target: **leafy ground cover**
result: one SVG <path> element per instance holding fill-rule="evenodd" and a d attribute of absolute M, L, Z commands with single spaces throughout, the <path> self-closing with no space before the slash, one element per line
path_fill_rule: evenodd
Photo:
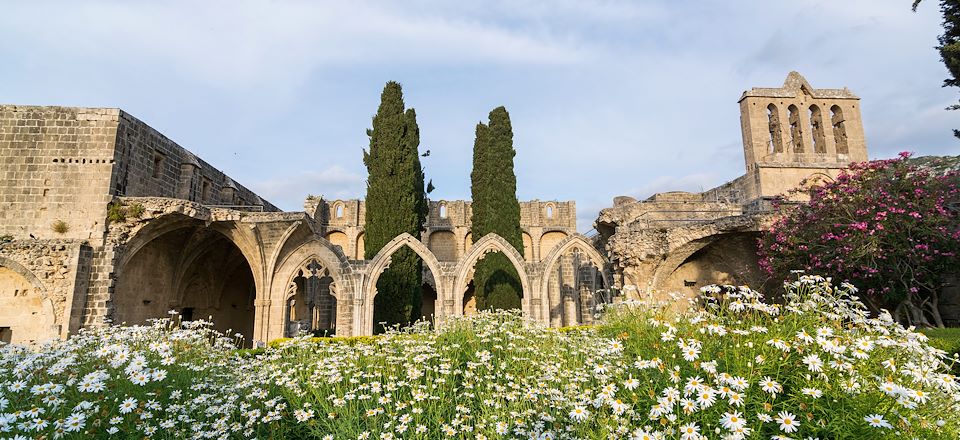
<path fill-rule="evenodd" d="M 828 280 L 807 276 L 788 286 L 785 305 L 766 304 L 750 289 L 722 286 L 707 288 L 696 311 L 679 316 L 644 304 L 622 303 L 605 311 L 601 325 L 557 331 L 530 324 L 511 312 L 493 312 L 449 322 L 439 332 L 421 324 L 376 338 L 342 342 L 297 337 L 256 351 L 236 351 L 231 340 L 211 330 L 208 324 L 159 320 L 148 326 L 98 328 L 39 348 L 0 347 L 0 438 L 235 438 L 408 439 L 462 438 L 607 439 L 860 439 L 864 438 L 955 439 L 960 435 L 960 386 L 949 370 L 958 360 L 930 344 L 926 335 L 899 327 L 888 314 L 870 318 L 850 285 L 832 286 Z"/>

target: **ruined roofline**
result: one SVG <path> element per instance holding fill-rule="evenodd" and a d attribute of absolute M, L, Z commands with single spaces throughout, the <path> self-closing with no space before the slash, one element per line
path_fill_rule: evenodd
<path fill-rule="evenodd" d="M 791 71 L 788 75 L 782 87 L 778 88 L 760 88 L 756 87 L 744 92 L 738 102 L 750 97 L 781 98 L 796 98 L 804 94 L 808 94 L 815 99 L 842 99 L 859 100 L 860 98 L 847 88 L 837 89 L 816 89 L 811 86 L 802 75 L 795 71 Z"/>
<path fill-rule="evenodd" d="M 255 197 L 255 200 L 249 200 L 253 204 L 263 206 L 264 210 L 274 212 L 282 210 L 249 188 L 239 183 L 219 168 L 208 162 L 141 119 L 120 108 L 114 107 L 97 107 L 42 105 L 0 104 L 0 113 L 24 113 L 33 112 L 45 115 L 40 119 L 47 120 L 66 119 L 60 115 L 75 114 L 77 121 L 107 121 L 117 124 L 117 136 L 113 138 L 113 149 L 117 148 L 122 140 L 119 135 L 121 125 L 141 125 L 154 134 L 162 141 L 182 151 L 179 158 L 181 163 L 191 164 L 200 169 L 209 169 L 224 177 L 224 186 L 236 190 L 241 190 Z"/>
<path fill-rule="evenodd" d="M 76 112 L 80 116 L 85 116 L 84 120 L 118 120 L 121 113 L 125 113 L 122 109 L 114 107 L 95 107 L 73 106 L 41 105 L 0 104 L 0 111 L 24 112 L 29 111 L 62 111 L 64 110 Z"/>

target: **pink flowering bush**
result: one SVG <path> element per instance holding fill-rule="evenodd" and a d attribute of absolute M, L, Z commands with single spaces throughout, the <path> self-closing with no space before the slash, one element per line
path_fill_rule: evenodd
<path fill-rule="evenodd" d="M 938 293 L 944 274 L 957 270 L 960 246 L 960 214 L 957 207 L 960 202 L 960 175 L 955 171 L 931 172 L 935 167 L 919 167 L 910 160 L 910 153 L 901 153 L 898 158 L 853 164 L 835 179 L 809 188 L 809 202 L 784 207 L 784 214 L 761 239 L 759 250 L 761 266 L 770 274 L 781 279 L 789 278 L 791 270 L 800 269 L 817 273 L 830 273 L 861 288 L 872 309 L 889 308 L 901 322 L 930 326 L 944 326 L 938 310 Z"/>

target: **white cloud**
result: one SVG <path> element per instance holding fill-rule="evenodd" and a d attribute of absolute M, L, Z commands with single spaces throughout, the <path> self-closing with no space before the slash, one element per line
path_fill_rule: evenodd
<path fill-rule="evenodd" d="M 358 197 L 364 190 L 360 152 L 382 82 L 392 78 L 404 84 L 407 104 L 417 108 L 423 147 L 434 151 L 425 165 L 438 188 L 437 196 L 461 197 L 469 194 L 469 165 L 474 126 L 493 106 L 506 105 L 513 117 L 520 198 L 577 200 L 581 230 L 587 230 L 596 213 L 620 193 L 642 198 L 659 191 L 708 189 L 743 173 L 738 98 L 745 88 L 779 86 L 790 69 L 802 72 L 814 87 L 848 87 L 860 96 L 870 157 L 887 157 L 903 149 L 922 154 L 956 154 L 957 142 L 949 130 L 960 127 L 960 113 L 940 110 L 958 99 L 957 89 L 939 87 L 947 73 L 933 47 L 941 30 L 938 3 L 922 4 L 918 13 L 910 13 L 909 2 L 798 0 L 792 2 L 703 0 L 646 2 L 607 0 L 360 1 L 342 2 L 224 0 L 181 2 L 9 2 L 0 19 L 0 55 L 8 63 L 0 71 L 0 87 L 5 97 L 31 103 L 123 106 L 208 158 L 244 149 L 231 166 L 238 182 L 262 182 L 251 187 L 285 208 L 297 210 L 307 192 L 333 197 Z"/>
<path fill-rule="evenodd" d="M 235 90 L 265 85 L 272 88 L 297 88 L 315 71 L 330 67 L 406 65 L 416 63 L 441 66 L 489 63 L 528 64 L 564 64 L 578 61 L 588 53 L 568 43 L 512 30 L 504 26 L 464 18 L 410 14 L 402 8 L 388 8 L 365 2 L 264 2 L 260 1 L 212 2 L 68 2 L 56 6 L 22 3 L 6 5 L 0 33 L 8 41 L 18 41 L 28 53 L 36 53 L 38 63 L 51 52 L 66 58 L 84 58 L 89 62 L 141 63 L 163 70 L 171 69 L 184 78 L 215 87 Z M 21 19 L 41 12 L 44 18 L 43 31 L 37 30 L 35 21 Z"/>

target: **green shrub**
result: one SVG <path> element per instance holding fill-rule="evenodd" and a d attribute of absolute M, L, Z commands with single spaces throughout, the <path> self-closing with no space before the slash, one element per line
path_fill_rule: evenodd
<path fill-rule="evenodd" d="M 145 211 L 145 207 L 141 204 L 137 203 L 128 207 L 126 211 L 127 216 L 138 219 L 142 217 L 142 216 Z"/>
<path fill-rule="evenodd" d="M 69 225 L 65 221 L 61 220 L 56 220 L 51 227 L 54 232 L 58 234 L 64 234 L 70 230 Z"/>
<path fill-rule="evenodd" d="M 380 338 L 379 334 L 374 336 L 361 336 L 339 337 L 311 337 L 300 340 L 313 344 L 341 344 L 350 346 L 360 344 L 367 345 L 372 344 Z M 289 342 L 298 339 L 296 338 L 279 338 L 269 342 L 267 346 L 274 347 L 280 347 Z"/>
<path fill-rule="evenodd" d="M 126 220 L 126 211 L 124 207 L 121 203 L 113 202 L 108 205 L 107 218 L 110 222 L 117 223 L 122 222 Z"/>

